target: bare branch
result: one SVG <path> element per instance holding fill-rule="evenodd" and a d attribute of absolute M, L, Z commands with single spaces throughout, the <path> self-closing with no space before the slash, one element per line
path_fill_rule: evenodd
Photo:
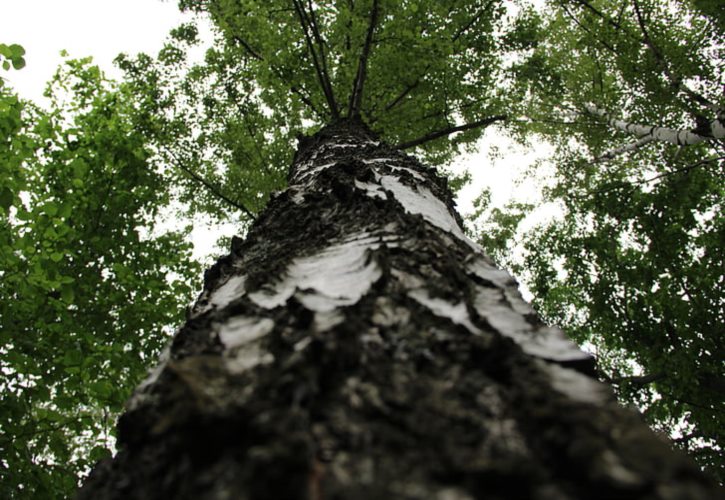
<path fill-rule="evenodd" d="M 312 4 L 312 0 L 307 0 L 309 12 L 308 23 L 310 25 L 314 38 L 319 46 L 321 66 L 323 74 L 327 83 L 328 88 L 333 101 L 335 101 L 333 90 L 327 67 L 327 57 L 325 51 L 326 42 L 322 37 L 317 21 L 317 17 Z M 336 113 L 340 113 L 336 103 L 335 107 Z M 303 15 L 306 12 L 302 9 Z"/>
<path fill-rule="evenodd" d="M 408 149 L 445 136 L 452 134 L 452 133 L 485 127 L 493 123 L 507 119 L 507 115 L 495 115 L 495 116 L 487 118 L 474 122 L 462 125 L 450 127 L 430 133 L 417 139 L 399 144 L 396 148 L 403 149 Z"/>

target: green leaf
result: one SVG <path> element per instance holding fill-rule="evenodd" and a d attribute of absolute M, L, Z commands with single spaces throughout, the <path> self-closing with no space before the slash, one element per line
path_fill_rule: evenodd
<path fill-rule="evenodd" d="M 14 199 L 14 195 L 12 191 L 7 187 L 3 187 L 0 191 L 0 207 L 7 211 L 12 204 Z"/>
<path fill-rule="evenodd" d="M 68 304 L 72 304 L 75 296 L 75 292 L 73 286 L 63 285 L 60 292 L 61 293 L 61 297 L 64 302 Z"/>

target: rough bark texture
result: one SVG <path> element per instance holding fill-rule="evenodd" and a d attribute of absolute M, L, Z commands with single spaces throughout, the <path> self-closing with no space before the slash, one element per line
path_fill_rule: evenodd
<path fill-rule="evenodd" d="M 137 390 L 120 422 L 117 457 L 98 465 L 79 494 L 80 499 L 122 498 L 229 499 L 585 499 L 713 499 L 719 493 L 687 458 L 674 452 L 644 425 L 637 414 L 616 405 L 609 389 L 595 380 L 592 360 L 569 342 L 559 330 L 544 326 L 522 300 L 510 275 L 496 268 L 462 232 L 446 182 L 414 159 L 381 143 L 360 123 L 341 122 L 302 142 L 290 172 L 290 188 L 275 197 L 244 240 L 234 239 L 231 252 L 206 273 L 205 289 L 173 341 L 167 359 Z"/>

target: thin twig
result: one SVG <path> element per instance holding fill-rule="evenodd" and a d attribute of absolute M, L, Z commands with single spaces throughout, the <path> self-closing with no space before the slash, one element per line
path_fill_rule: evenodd
<path fill-rule="evenodd" d="M 165 146 L 163 147 L 166 152 L 175 162 L 179 168 L 196 182 L 204 186 L 210 193 L 232 206 L 244 212 L 252 221 L 256 221 L 256 217 L 245 205 L 230 198 L 220 191 L 221 190 L 186 166 L 183 161 L 178 158 L 174 152 L 173 152 Z"/>

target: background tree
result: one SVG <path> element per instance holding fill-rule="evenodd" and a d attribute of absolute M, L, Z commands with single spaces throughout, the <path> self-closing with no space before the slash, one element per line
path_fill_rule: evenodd
<path fill-rule="evenodd" d="M 529 55 L 512 67 L 523 83 L 521 111 L 530 119 L 521 125 L 521 134 L 539 133 L 556 146 L 554 167 L 546 199 L 559 205 L 564 217 L 519 237 L 524 253 L 516 258 L 502 243 L 482 234 L 483 241 L 524 280 L 533 294 L 537 309 L 550 321 L 565 326 L 571 337 L 595 351 L 604 378 L 614 383 L 622 400 L 638 405 L 652 426 L 672 435 L 715 475 L 723 479 L 723 337 L 723 230 L 722 214 L 725 123 L 723 119 L 723 33 L 714 18 L 704 17 L 687 2 L 648 1 L 597 2 L 563 1 L 550 2 L 548 11 L 532 11 L 520 20 L 512 42 L 528 47 Z M 519 209 L 498 216 L 498 235 L 512 235 L 525 214 Z"/>
<path fill-rule="evenodd" d="M 127 88 L 106 81 L 97 68 L 83 60 L 70 62 L 56 76 L 47 89 L 51 104 L 46 111 L 17 98 L 6 85 L 0 86 L 0 214 L 0 429 L 0 496 L 7 498 L 59 498 L 72 494 L 80 475 L 101 457 L 110 454 L 115 416 L 132 387 L 137 383 L 168 336 L 170 325 L 177 323 L 199 269 L 190 258 L 190 244 L 184 240 L 184 231 L 168 231 L 158 219 L 163 206 L 169 203 L 170 193 L 158 187 L 167 183 L 168 175 L 156 168 Z"/>

